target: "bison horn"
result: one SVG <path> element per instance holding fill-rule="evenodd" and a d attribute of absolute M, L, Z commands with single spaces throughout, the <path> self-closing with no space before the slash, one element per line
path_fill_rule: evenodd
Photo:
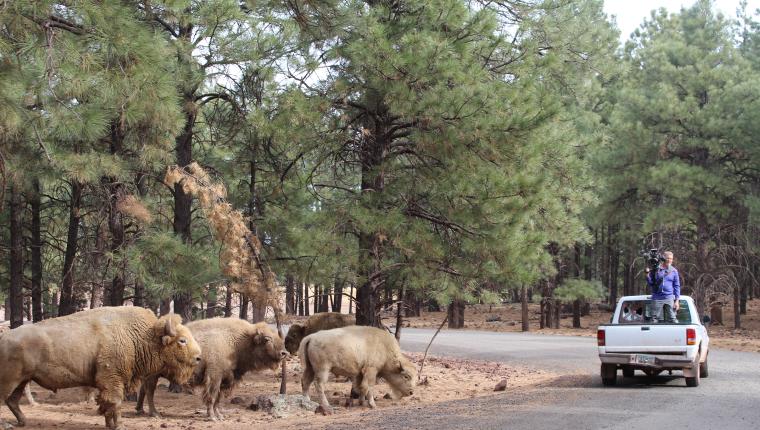
<path fill-rule="evenodd" d="M 169 336 L 174 337 L 176 336 L 176 332 L 172 324 L 172 320 L 171 316 L 167 318 L 165 329 L 165 334 Z"/>

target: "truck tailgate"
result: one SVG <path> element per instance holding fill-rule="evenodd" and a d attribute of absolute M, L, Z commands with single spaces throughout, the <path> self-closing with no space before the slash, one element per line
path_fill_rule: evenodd
<path fill-rule="evenodd" d="M 686 346 L 686 329 L 694 326 L 688 325 L 676 325 L 660 324 L 642 325 L 635 324 L 631 325 L 617 325 L 605 327 L 606 335 L 606 352 L 635 352 L 646 351 L 651 348 L 658 351 L 683 351 Z"/>

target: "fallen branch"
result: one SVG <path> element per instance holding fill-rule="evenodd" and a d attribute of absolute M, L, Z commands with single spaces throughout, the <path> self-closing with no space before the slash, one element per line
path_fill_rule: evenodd
<path fill-rule="evenodd" d="M 418 380 L 421 381 L 422 379 L 422 373 L 427 355 L 430 348 L 434 340 L 443 327 L 446 323 L 448 319 L 448 313 L 434 334 L 426 348 L 424 353 L 418 374 Z"/>

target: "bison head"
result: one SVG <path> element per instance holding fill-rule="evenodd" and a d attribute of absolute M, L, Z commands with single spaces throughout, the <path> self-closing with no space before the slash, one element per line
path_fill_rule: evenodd
<path fill-rule="evenodd" d="M 286 358 L 289 354 L 284 348 L 284 344 L 282 338 L 274 330 L 264 323 L 258 323 L 253 326 L 253 330 L 250 337 L 251 346 L 251 359 L 257 369 L 266 369 L 264 368 L 276 369 L 282 359 Z"/>
<path fill-rule="evenodd" d="M 177 383 L 182 384 L 186 383 L 192 374 L 195 367 L 201 360 L 201 351 L 200 347 L 189 330 L 181 324 L 181 319 L 178 315 L 170 314 L 160 318 L 156 324 L 154 329 L 161 342 L 160 354 L 163 364 L 162 373 L 171 380 Z"/>
<path fill-rule="evenodd" d="M 305 327 L 297 323 L 291 325 L 285 338 L 285 348 L 289 353 L 294 355 L 297 354 L 300 344 L 305 335 Z"/>
<path fill-rule="evenodd" d="M 413 363 L 404 356 L 400 356 L 399 361 L 390 372 L 385 372 L 381 375 L 386 381 L 392 389 L 392 397 L 395 399 L 412 395 L 417 379 L 417 370 Z"/>

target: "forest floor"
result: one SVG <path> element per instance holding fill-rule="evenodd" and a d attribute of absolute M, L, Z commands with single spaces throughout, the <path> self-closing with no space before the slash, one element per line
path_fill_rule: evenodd
<path fill-rule="evenodd" d="M 235 429 L 265 426 L 287 429 L 328 426 L 337 419 L 360 423 L 368 410 L 367 406 L 344 407 L 351 384 L 332 380 L 328 385 L 327 395 L 335 411 L 335 416 L 325 416 L 303 409 L 291 410 L 286 418 L 276 418 L 266 411 L 250 409 L 258 396 L 277 393 L 280 386 L 279 372 L 265 371 L 246 376 L 230 398 L 224 400 L 222 410 L 227 420 L 220 422 L 210 422 L 205 417 L 205 409 L 198 395 L 168 393 L 163 384 L 156 392 L 156 406 L 164 417 L 160 419 L 136 415 L 133 402 L 124 402 L 122 410 L 125 425 L 131 429 Z M 378 409 L 413 408 L 422 409 L 425 405 L 444 401 L 494 395 L 494 386 L 506 378 L 507 389 L 495 395 L 515 396 L 528 387 L 547 386 L 560 375 L 543 370 L 491 362 L 428 356 L 424 371 L 427 382 L 416 389 L 413 396 L 399 400 L 383 398 L 389 388 L 380 382 L 375 391 Z M 79 389 L 67 389 L 54 394 L 33 384 L 32 390 L 40 405 L 31 407 L 22 399 L 22 407 L 27 417 L 27 427 L 36 428 L 74 430 L 103 429 L 104 419 L 96 413 L 97 405 L 86 402 L 86 395 Z M 748 301 L 748 314 L 742 316 L 742 330 L 733 329 L 733 314 L 730 308 L 724 308 L 724 325 L 710 325 L 709 331 L 713 347 L 739 351 L 760 352 L 760 300 Z M 465 329 L 504 332 L 521 332 L 520 304 L 468 306 L 465 312 Z M 595 336 L 597 326 L 609 321 L 611 314 L 593 307 L 590 315 L 582 317 L 580 330 L 572 328 L 572 317 L 562 315 L 559 329 L 539 329 L 539 310 L 537 305 L 530 305 L 530 332 L 559 335 L 582 336 Z M 404 327 L 437 328 L 445 316 L 445 312 L 424 312 L 421 317 L 405 318 Z M 300 393 L 300 365 L 296 356 L 288 360 L 287 392 L 292 395 Z M 2 408 L 0 419 L 9 420 L 11 416 L 7 408 Z M 420 362 L 422 354 L 409 354 L 414 361 Z M 390 317 L 383 322 L 389 324 L 394 320 Z M 312 401 L 316 398 L 312 387 Z"/>
<path fill-rule="evenodd" d="M 344 407 L 350 388 L 350 382 L 329 382 L 326 393 L 331 405 L 335 408 L 333 416 L 326 416 L 304 409 L 292 410 L 289 416 L 277 419 L 268 412 L 251 410 L 250 405 L 256 402 L 257 396 L 277 393 L 280 386 L 279 372 L 267 371 L 255 374 L 248 374 L 228 399 L 223 400 L 222 412 L 226 419 L 220 422 L 210 422 L 205 417 L 205 409 L 199 395 L 169 393 L 162 382 L 156 392 L 156 407 L 163 416 L 161 419 L 135 415 L 134 402 L 126 402 L 122 404 L 123 423 L 130 429 L 236 429 L 270 426 L 280 429 L 294 429 L 306 426 L 327 428 L 334 419 L 360 422 L 368 408 L 364 406 Z M 494 394 L 494 387 L 503 379 L 507 380 L 506 390 L 496 395 L 514 396 L 525 388 L 549 385 L 558 375 L 546 371 L 484 361 L 455 359 L 427 356 L 423 372 L 428 382 L 418 386 L 412 396 L 398 400 L 383 398 L 388 391 L 387 385 L 381 382 L 375 388 L 377 408 L 422 408 L 427 404 Z M 94 402 L 88 403 L 82 389 L 67 389 L 52 393 L 33 384 L 32 390 L 38 402 L 39 406 L 29 406 L 23 398 L 21 406 L 27 418 L 27 428 L 51 428 L 69 430 L 103 429 L 104 419 L 96 413 L 97 407 Z M 300 372 L 298 358 L 294 357 L 288 360 L 287 389 L 289 394 L 300 394 Z M 0 418 L 8 420 L 12 417 L 7 408 L 2 407 Z M 422 354 L 408 354 L 418 365 Z M 312 401 L 317 399 L 312 386 Z"/>
<path fill-rule="evenodd" d="M 741 329 L 734 329 L 734 313 L 732 307 L 723 307 L 723 324 L 709 324 L 708 331 L 712 347 L 737 351 L 752 352 L 760 352 L 760 299 L 747 301 L 747 315 L 741 315 Z M 468 305 L 465 312 L 465 329 L 502 332 L 521 332 L 521 305 L 517 303 L 500 305 Z M 610 322 L 612 313 L 593 306 L 589 315 L 581 317 L 581 328 L 572 328 L 572 315 L 562 315 L 559 329 L 539 329 L 539 304 L 529 304 L 529 328 L 532 333 L 577 336 L 596 336 L 597 325 Z M 420 317 L 405 318 L 404 327 L 423 328 L 437 328 L 446 316 L 446 312 L 423 312 Z M 396 323 L 390 315 L 383 323 L 390 324 Z"/>

